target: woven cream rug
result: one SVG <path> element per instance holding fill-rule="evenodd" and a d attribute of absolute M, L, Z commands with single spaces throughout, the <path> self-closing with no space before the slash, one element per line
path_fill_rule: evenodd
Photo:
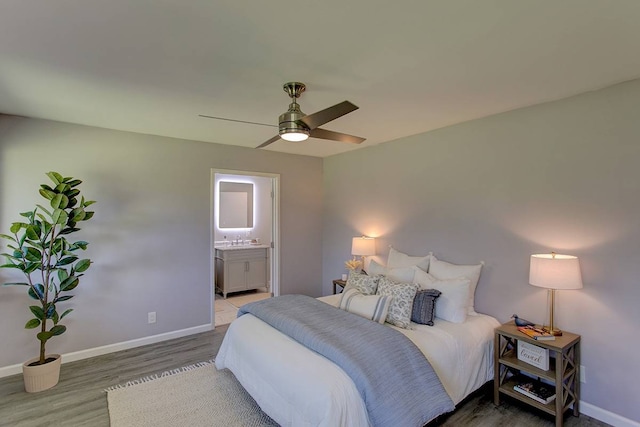
<path fill-rule="evenodd" d="M 237 381 L 231 372 L 227 370 L 218 371 L 212 362 L 203 362 L 198 364 L 181 368 L 158 375 L 141 379 L 107 389 L 107 398 L 111 427 L 182 426 L 196 427 L 203 426 L 247 427 L 278 426 L 275 422 L 265 414 Z"/>

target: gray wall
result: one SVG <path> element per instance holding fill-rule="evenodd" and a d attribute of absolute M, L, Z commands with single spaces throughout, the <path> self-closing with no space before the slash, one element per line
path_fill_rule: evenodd
<path fill-rule="evenodd" d="M 365 234 L 377 237 L 378 258 L 385 262 L 389 244 L 409 254 L 423 255 L 432 250 L 438 258 L 457 263 L 486 262 L 476 294 L 476 309 L 506 322 L 513 313 L 540 323 L 546 319 L 546 290 L 527 285 L 530 254 L 553 251 L 579 256 L 585 285 L 581 290 L 560 292 L 557 298 L 556 322 L 559 327 L 582 335 L 582 365 L 586 367 L 586 384 L 582 384 L 582 401 L 639 422 L 640 372 L 637 361 L 640 345 L 634 337 L 640 326 L 640 264 L 637 258 L 640 253 L 640 119 L 640 80 L 579 96 L 494 116 L 324 159 L 323 292 L 330 293 L 331 281 L 344 271 L 343 262 L 350 257 L 350 237 Z"/>
<path fill-rule="evenodd" d="M 88 198 L 97 200 L 95 218 L 85 225 L 78 237 L 91 242 L 87 254 L 94 262 L 67 306 L 75 309 L 66 322 L 68 332 L 48 343 L 49 352 L 66 353 L 211 323 L 210 250 L 210 184 L 211 168 L 277 173 L 281 174 L 281 223 L 286 225 L 281 232 L 281 292 L 321 295 L 322 159 L 316 158 L 137 134 L 62 123 L 0 115 L 0 231 L 7 233 L 10 223 L 21 218 L 18 214 L 42 202 L 38 194 L 39 184 L 47 181 L 46 172 L 52 170 L 84 180 L 81 188 Z M 37 355 L 38 348 L 34 331 L 23 330 L 23 326 L 29 318 L 28 299 L 23 288 L 7 287 L 0 290 L 0 342 L 3 346 L 0 356 L 0 367 L 17 364 Z M 2 269 L 0 273 L 0 282 L 13 281 L 12 271 Z M 157 324 L 146 324 L 149 311 L 157 311 Z"/>

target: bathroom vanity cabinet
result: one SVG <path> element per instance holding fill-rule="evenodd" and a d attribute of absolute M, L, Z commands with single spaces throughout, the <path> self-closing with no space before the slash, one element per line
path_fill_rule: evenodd
<path fill-rule="evenodd" d="M 229 293 L 255 289 L 264 287 L 268 287 L 268 251 L 269 247 L 266 245 L 255 246 L 232 246 L 217 248 L 215 250 L 215 282 L 216 292 L 221 293 L 225 299 Z"/>

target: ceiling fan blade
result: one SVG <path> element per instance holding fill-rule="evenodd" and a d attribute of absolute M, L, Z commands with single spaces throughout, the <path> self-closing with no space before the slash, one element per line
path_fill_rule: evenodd
<path fill-rule="evenodd" d="M 267 124 L 255 122 L 247 121 L 232 119 L 213 116 L 205 115 L 200 114 L 199 117 L 216 119 L 220 120 L 236 122 L 249 124 L 265 126 L 272 127 L 278 127 L 277 125 Z"/>
<path fill-rule="evenodd" d="M 299 120 L 309 127 L 309 129 L 314 129 L 326 123 L 358 109 L 358 107 L 347 100 L 328 108 L 306 116 Z"/>
<path fill-rule="evenodd" d="M 327 130 L 325 129 L 318 128 L 310 130 L 310 137 L 337 141 L 358 144 L 362 143 L 366 139 L 360 137 L 342 133 Z"/>
<path fill-rule="evenodd" d="M 280 139 L 280 135 L 276 135 L 255 148 L 262 148 L 269 145 L 274 142 Z"/>

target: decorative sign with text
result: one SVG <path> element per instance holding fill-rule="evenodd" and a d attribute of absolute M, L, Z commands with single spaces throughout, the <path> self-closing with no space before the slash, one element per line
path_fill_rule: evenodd
<path fill-rule="evenodd" d="M 524 340 L 518 340 L 517 356 L 519 360 L 525 362 L 545 371 L 549 370 L 549 350 L 523 341 Z"/>

